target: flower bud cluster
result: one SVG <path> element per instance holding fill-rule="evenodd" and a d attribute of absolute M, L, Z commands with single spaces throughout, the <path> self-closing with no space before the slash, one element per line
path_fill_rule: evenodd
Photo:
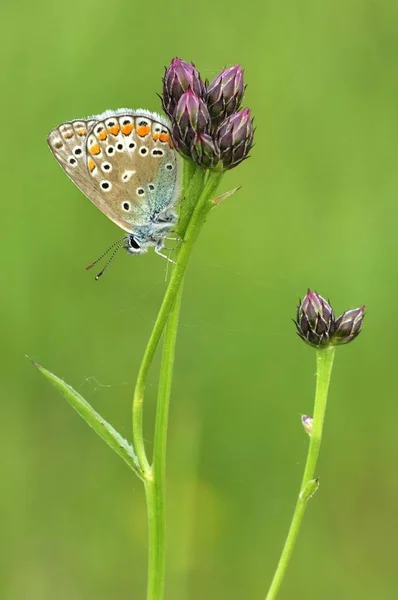
<path fill-rule="evenodd" d="M 253 122 L 249 109 L 240 109 L 245 89 L 242 68 L 238 65 L 225 69 L 210 82 L 203 82 L 195 66 L 175 57 L 171 62 L 164 75 L 162 103 L 163 109 L 172 121 L 172 134 L 177 150 L 185 156 L 204 168 L 226 170 L 235 167 L 247 157 L 253 144 Z"/>
<path fill-rule="evenodd" d="M 295 321 L 297 333 L 307 344 L 318 348 L 349 343 L 358 336 L 361 330 L 365 313 L 365 306 L 344 311 L 341 316 L 336 319 L 330 303 L 317 293 L 309 289 L 306 295 L 300 303 L 297 309 L 296 321 Z"/>

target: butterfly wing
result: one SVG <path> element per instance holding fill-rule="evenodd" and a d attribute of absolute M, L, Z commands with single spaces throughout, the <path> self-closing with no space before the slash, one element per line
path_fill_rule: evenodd
<path fill-rule="evenodd" d="M 107 204 L 112 211 L 119 214 L 124 228 L 150 223 L 160 213 L 173 206 L 178 195 L 179 162 L 177 154 L 173 147 L 170 134 L 162 118 L 146 111 L 129 111 L 122 109 L 119 111 L 106 113 L 94 125 L 88 135 L 86 145 L 87 168 L 93 180 L 107 198 Z"/>
<path fill-rule="evenodd" d="M 48 138 L 49 146 L 60 165 L 79 188 L 106 216 L 127 232 L 133 232 L 136 225 L 150 224 L 159 214 L 173 207 L 178 196 L 180 168 L 179 158 L 173 147 L 170 134 L 164 119 L 159 116 L 142 109 L 135 111 L 121 109 L 117 111 L 109 111 L 90 119 L 75 121 L 62 124 L 51 132 Z"/>
<path fill-rule="evenodd" d="M 91 118 L 71 121 L 62 124 L 50 132 L 47 139 L 50 149 L 58 162 L 65 172 L 83 193 L 103 212 L 113 221 L 122 228 L 129 232 L 127 224 L 120 221 L 119 213 L 113 211 L 106 196 L 98 192 L 98 184 L 93 179 L 88 170 L 87 165 L 86 146 L 88 134 L 96 122 L 96 117 Z"/>

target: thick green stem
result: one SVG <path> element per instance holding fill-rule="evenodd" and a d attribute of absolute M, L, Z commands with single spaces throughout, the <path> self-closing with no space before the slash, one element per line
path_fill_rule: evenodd
<path fill-rule="evenodd" d="M 148 568 L 148 591 L 147 596 L 148 600 L 158 600 L 163 598 L 165 575 L 165 528 L 166 456 L 168 421 L 169 407 L 177 332 L 183 285 L 178 290 L 176 299 L 168 319 L 164 334 L 161 366 L 159 382 L 152 468 L 152 478 L 145 483 L 148 512 L 149 547 Z"/>
<path fill-rule="evenodd" d="M 292 552 L 298 535 L 305 511 L 308 500 L 311 496 L 311 491 L 317 489 L 313 483 L 322 437 L 323 426 L 326 408 L 328 392 L 332 369 L 335 351 L 335 347 L 332 346 L 325 349 L 317 350 L 317 377 L 312 431 L 309 446 L 308 453 L 299 495 L 289 530 L 280 559 L 267 595 L 265 600 L 275 600 L 285 575 Z"/>
<path fill-rule="evenodd" d="M 150 478 L 152 477 L 150 465 L 146 454 L 143 436 L 143 401 L 147 378 L 157 347 L 165 326 L 171 309 L 174 303 L 183 280 L 193 246 L 212 206 L 210 200 L 214 195 L 223 173 L 210 173 L 205 186 L 201 194 L 187 226 L 185 235 L 180 247 L 177 259 L 177 263 L 173 271 L 161 306 L 148 342 L 140 367 L 137 379 L 133 400 L 132 416 L 133 438 L 134 446 L 141 469 Z"/>

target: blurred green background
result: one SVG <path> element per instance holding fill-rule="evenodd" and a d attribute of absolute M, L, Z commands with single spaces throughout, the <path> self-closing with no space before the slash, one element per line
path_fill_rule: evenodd
<path fill-rule="evenodd" d="M 46 133 L 60 122 L 123 106 L 158 110 L 163 68 L 175 55 L 195 62 L 204 77 L 211 79 L 226 65 L 243 64 L 247 85 L 246 103 L 256 117 L 256 142 L 251 158 L 224 178 L 222 191 L 242 184 L 242 190 L 212 213 L 194 252 L 186 282 L 173 389 L 168 461 L 168 559 L 167 600 L 263 600 L 278 558 L 298 492 L 308 441 L 300 423 L 300 413 L 312 414 L 316 354 L 296 337 L 292 321 L 298 299 L 310 286 L 330 299 L 338 313 L 366 302 L 369 311 L 359 340 L 337 351 L 318 473 L 322 485 L 310 504 L 280 599 L 397 599 L 398 522 L 397 277 L 398 2 L 390 0 L 286 1 L 133 3 L 120 0 L 58 3 L 43 0 L 1 4 L 1 106 L 6 143 L 2 144 L 1 292 L 0 513 L 0 598 L 7 600 L 144 599 L 146 580 L 146 515 L 142 485 L 28 362 L 26 354 L 68 381 L 126 436 L 130 435 L 131 396 L 138 365 L 165 287 L 165 263 L 153 254 L 137 259 L 121 253 L 99 283 L 83 268 L 119 237 L 119 230 L 91 205 L 62 172 L 46 147 Z M 157 371 L 153 372 L 146 400 L 146 437 L 151 444 Z"/>

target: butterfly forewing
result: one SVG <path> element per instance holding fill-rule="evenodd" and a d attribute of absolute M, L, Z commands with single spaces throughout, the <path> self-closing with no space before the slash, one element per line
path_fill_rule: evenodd
<path fill-rule="evenodd" d="M 127 226 L 122 226 L 119 222 L 119 215 L 113 212 L 109 206 L 105 197 L 98 193 L 98 186 L 91 176 L 87 168 L 86 145 L 87 137 L 91 128 L 95 125 L 96 121 L 93 117 L 92 119 L 82 119 L 64 123 L 50 132 L 48 139 L 48 144 L 57 161 L 70 178 L 85 195 L 113 221 L 128 231 Z"/>

